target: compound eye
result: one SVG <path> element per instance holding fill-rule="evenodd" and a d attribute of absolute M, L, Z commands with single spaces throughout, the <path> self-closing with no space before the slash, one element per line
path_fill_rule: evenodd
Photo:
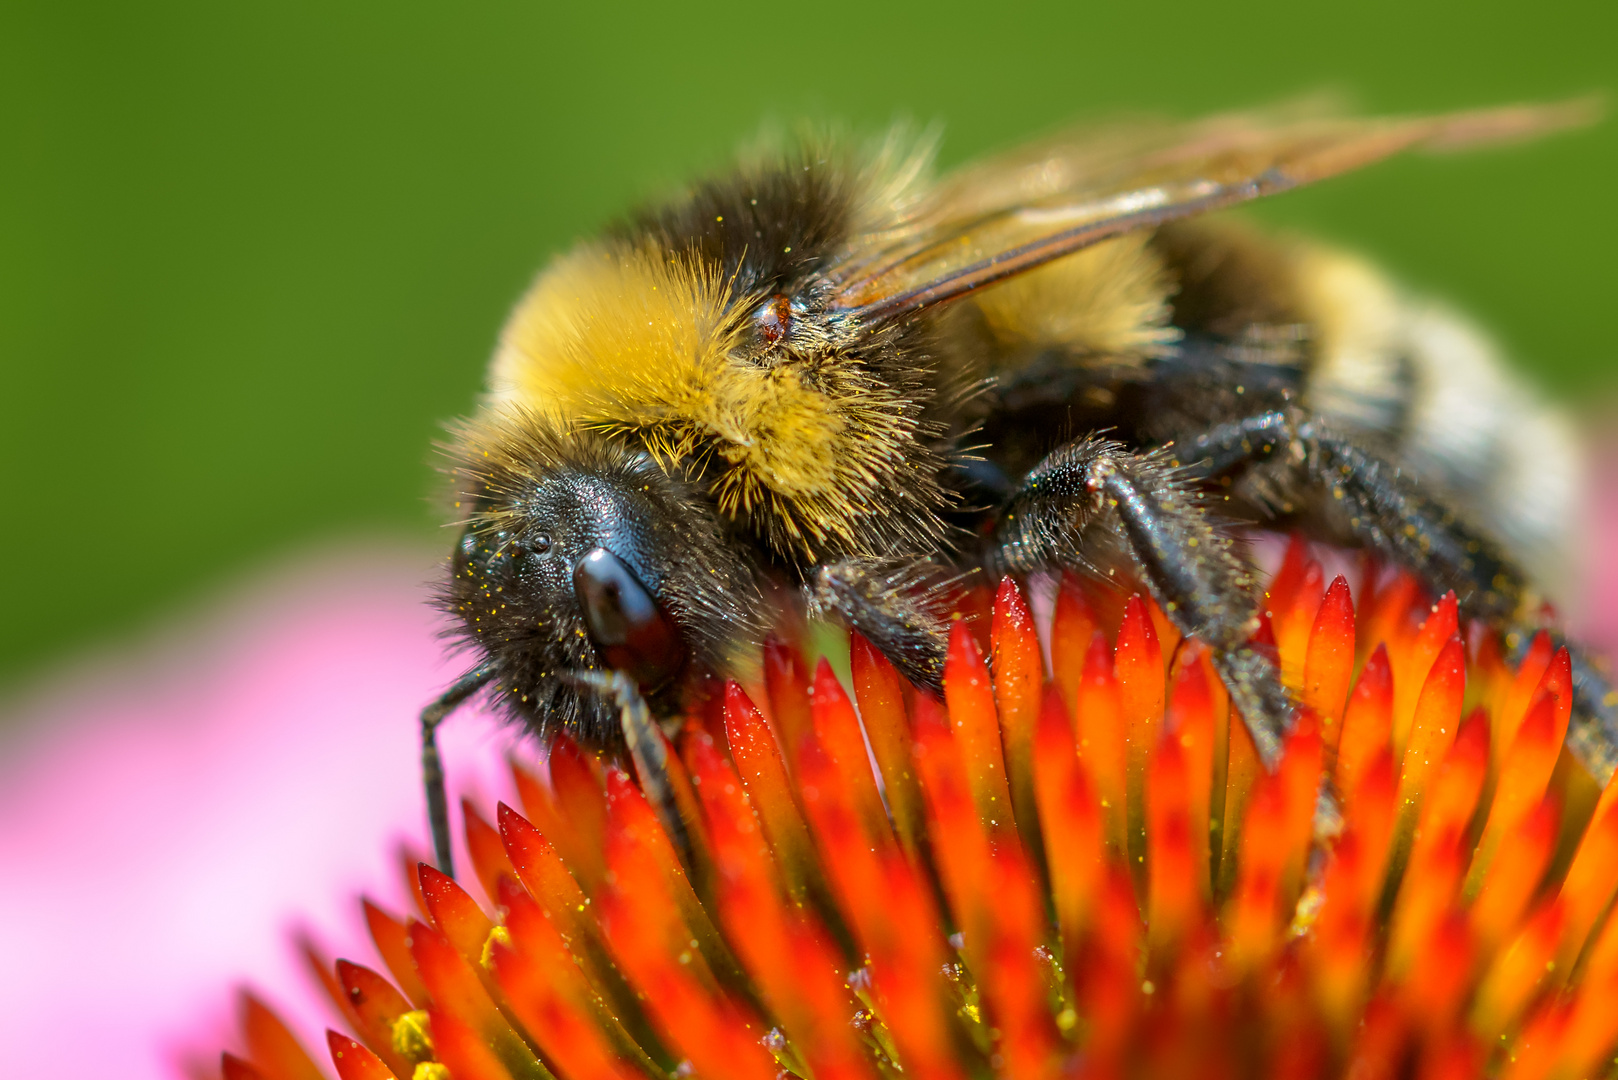
<path fill-rule="evenodd" d="M 756 334 L 763 343 L 773 346 L 787 336 L 791 329 L 793 316 L 793 306 L 788 296 L 776 294 L 763 302 L 754 312 L 753 321 Z"/>
<path fill-rule="evenodd" d="M 599 547 L 581 558 L 574 571 L 575 593 L 582 609 L 589 634 L 608 667 L 629 673 L 643 687 L 649 690 L 663 685 L 678 672 L 685 660 L 685 649 L 678 628 L 631 571 L 617 556 Z"/>

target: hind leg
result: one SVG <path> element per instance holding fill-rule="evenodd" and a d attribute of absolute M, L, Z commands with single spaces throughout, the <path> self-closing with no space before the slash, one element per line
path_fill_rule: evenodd
<path fill-rule="evenodd" d="M 1292 482 L 1328 495 L 1344 525 L 1358 540 L 1417 576 L 1435 595 L 1453 590 L 1464 612 L 1507 632 L 1532 629 L 1541 601 L 1530 581 L 1496 542 L 1466 522 L 1457 511 L 1429 493 L 1396 462 L 1357 443 L 1302 410 L 1271 410 L 1219 425 L 1178 443 L 1172 451 L 1186 474 L 1208 480 L 1265 462 L 1278 463 Z M 1599 781 L 1605 783 L 1618 765 L 1618 697 L 1609 674 L 1581 646 L 1567 643 L 1574 662 L 1574 715 L 1568 736 L 1569 748 Z"/>

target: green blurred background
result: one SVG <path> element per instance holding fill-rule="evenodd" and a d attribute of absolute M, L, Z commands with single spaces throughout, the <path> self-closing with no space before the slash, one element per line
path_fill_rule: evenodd
<path fill-rule="evenodd" d="M 470 407 L 500 318 L 544 257 L 641 198 L 717 162 L 765 122 L 814 115 L 873 129 L 899 116 L 946 123 L 945 163 L 1015 142 L 1078 114 L 1144 108 L 1188 115 L 1336 87 L 1370 110 L 1429 110 L 1618 90 L 1618 5 L 1490 2 L 1464 5 L 1161 2 L 900 7 L 868 2 L 720 7 L 408 2 L 231 4 L 160 0 L 122 6 L 10 1 L 0 9 L 0 559 L 0 688 L 68 648 L 125 631 L 278 553 L 322 535 L 386 531 L 437 544 L 428 449 L 441 421 Z M 1256 214 L 1347 241 L 1480 315 L 1554 395 L 1584 406 L 1615 389 L 1611 258 L 1618 249 L 1618 121 L 1526 148 L 1401 161 L 1269 204 Z"/>

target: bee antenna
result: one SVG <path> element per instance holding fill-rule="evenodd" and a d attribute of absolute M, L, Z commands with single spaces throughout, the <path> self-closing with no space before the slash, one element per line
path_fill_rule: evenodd
<path fill-rule="evenodd" d="M 484 664 L 465 674 L 421 712 L 420 723 L 422 776 L 437 868 L 452 879 L 454 874 L 448 810 L 441 759 L 436 739 L 436 729 L 448 715 L 492 681 L 495 673 L 490 665 Z"/>

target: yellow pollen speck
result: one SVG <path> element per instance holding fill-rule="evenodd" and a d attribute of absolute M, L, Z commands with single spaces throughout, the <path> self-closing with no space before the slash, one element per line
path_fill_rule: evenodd
<path fill-rule="evenodd" d="M 496 925 L 491 930 L 483 946 L 480 957 L 480 964 L 486 969 L 491 968 L 493 955 L 492 949 L 497 942 L 508 949 L 512 947 L 511 936 L 508 929 L 504 926 Z"/>
<path fill-rule="evenodd" d="M 432 1060 L 434 1049 L 430 1033 L 428 1014 L 423 1010 L 412 1010 L 401 1015 L 392 1023 L 391 1040 L 393 1050 L 402 1057 L 414 1063 Z"/>

